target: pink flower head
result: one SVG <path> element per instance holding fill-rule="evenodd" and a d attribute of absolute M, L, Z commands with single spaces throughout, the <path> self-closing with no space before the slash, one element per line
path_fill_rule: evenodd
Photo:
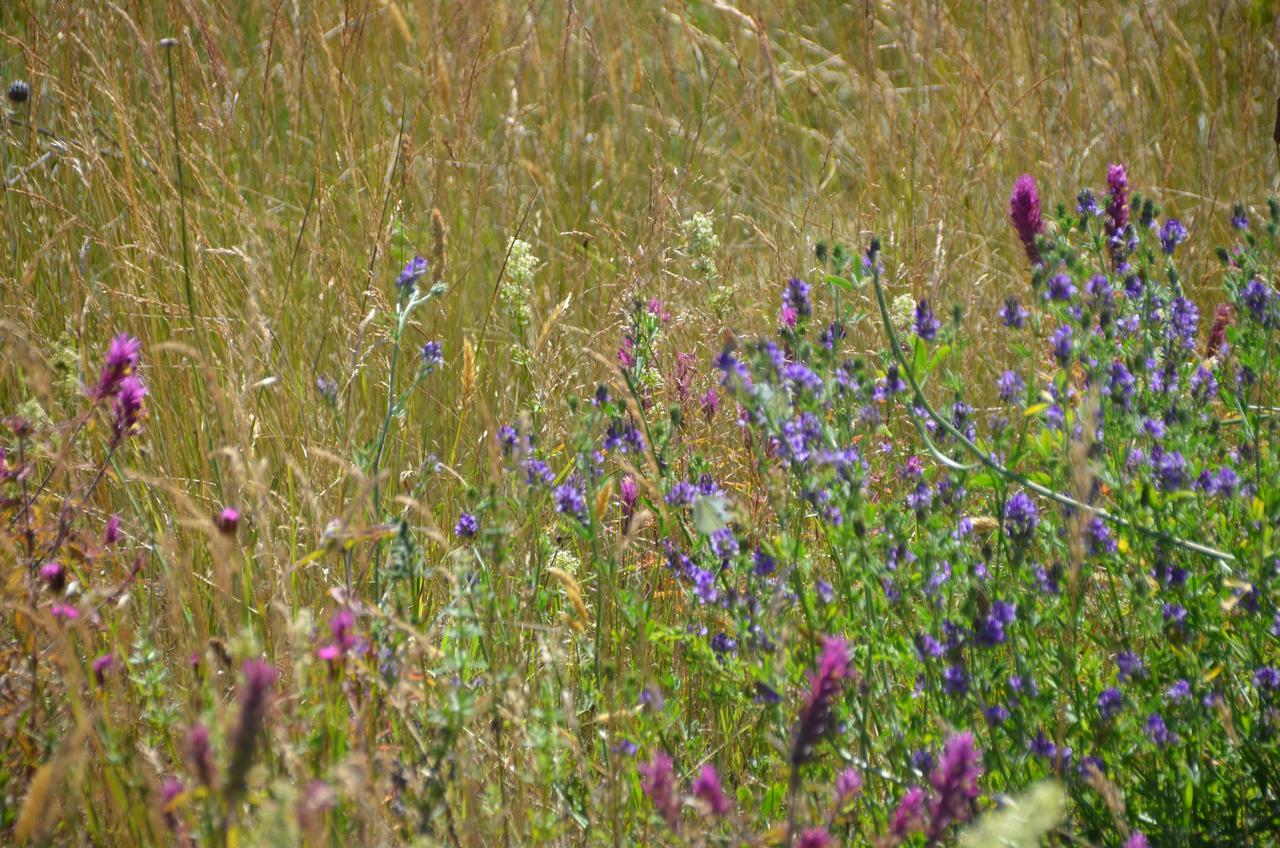
<path fill-rule="evenodd" d="M 663 302 L 659 298 L 654 298 L 649 301 L 648 308 L 649 313 L 654 316 L 659 318 L 662 323 L 667 323 L 670 319 L 670 313 L 666 310 Z"/>
<path fill-rule="evenodd" d="M 834 845 L 834 841 L 826 829 L 822 827 L 817 827 L 802 831 L 796 843 L 797 848 L 830 848 Z"/>
<path fill-rule="evenodd" d="M 1125 844 L 1125 848 L 1149 848 L 1149 843 L 1147 837 L 1141 831 L 1133 830 Z"/>
<path fill-rule="evenodd" d="M 966 731 L 949 737 L 938 765 L 929 778 L 936 794 L 931 804 L 930 835 L 936 840 L 941 838 L 949 824 L 967 822 L 971 813 L 971 803 L 979 794 L 978 779 L 983 772 L 980 760 L 980 753 L 975 746 L 973 733 Z"/>
<path fill-rule="evenodd" d="M 924 826 L 925 796 L 924 790 L 919 787 L 911 787 L 905 794 L 892 814 L 890 822 L 889 843 L 895 845 L 901 844 L 910 834 L 922 830 Z"/>
<path fill-rule="evenodd" d="M 673 759 L 663 752 L 656 752 L 651 762 L 638 764 L 637 768 L 642 778 L 642 790 L 670 827 L 674 830 L 678 825 L 680 801 L 677 795 L 673 770 Z"/>
<path fill-rule="evenodd" d="M 113 436 L 112 443 L 117 447 L 125 438 L 138 432 L 144 411 L 144 401 L 147 394 L 147 388 L 136 376 L 130 375 L 122 379 L 114 391 L 114 405 Z"/>
<path fill-rule="evenodd" d="M 797 310 L 791 306 L 783 306 L 780 311 L 779 315 L 780 321 L 786 328 L 794 329 L 796 325 L 798 317 Z"/>
<path fill-rule="evenodd" d="M 97 385 L 91 390 L 90 395 L 97 401 L 116 395 L 126 377 L 133 373 L 139 361 L 141 344 L 139 340 L 123 333 L 112 338 Z"/>
<path fill-rule="evenodd" d="M 701 410 L 705 419 L 709 422 L 713 419 L 718 409 L 720 399 L 717 391 L 715 387 L 711 387 L 701 398 Z"/>
<path fill-rule="evenodd" d="M 316 649 L 316 657 L 321 660 L 330 663 L 336 662 L 342 658 L 342 652 L 338 645 L 332 643 L 328 643 Z"/>
<path fill-rule="evenodd" d="M 240 518 L 240 513 L 236 508 L 228 506 L 221 511 L 215 520 L 215 524 L 220 531 L 227 535 L 232 535 L 236 532 Z"/>
<path fill-rule="evenodd" d="M 618 351 L 617 356 L 617 360 L 620 366 L 625 369 L 629 369 L 634 367 L 636 363 L 635 358 L 632 352 L 633 342 L 630 336 L 624 336 L 623 342 Z"/>
<path fill-rule="evenodd" d="M 51 605 L 50 610 L 51 615 L 61 623 L 64 623 L 76 620 L 79 616 L 79 612 L 75 606 L 55 603 Z"/>
<path fill-rule="evenodd" d="M 330 622 L 330 629 L 337 644 L 344 652 L 351 650 L 356 646 L 357 640 L 354 632 L 356 621 L 354 613 L 348 608 L 342 608 L 334 615 Z"/>
<path fill-rule="evenodd" d="M 1039 197 L 1036 182 L 1029 174 L 1022 174 L 1015 182 L 1010 202 L 1010 219 L 1032 263 L 1037 263 L 1040 258 L 1035 239 L 1043 230 Z"/>
<path fill-rule="evenodd" d="M 179 826 L 179 821 L 175 809 L 177 799 L 184 791 L 183 784 L 175 778 L 168 778 L 162 783 L 161 800 L 161 811 L 164 821 L 171 831 L 177 832 Z"/>
<path fill-rule="evenodd" d="M 812 760 L 814 748 L 829 730 L 834 720 L 834 702 L 845 679 L 850 673 L 850 659 L 848 642 L 838 637 L 826 637 L 817 670 L 809 673 L 810 689 L 793 734 L 791 761 L 796 767 Z"/>
<path fill-rule="evenodd" d="M 715 768 L 710 764 L 706 764 L 692 786 L 692 793 L 704 806 L 707 811 L 716 816 L 723 816 L 731 811 L 732 805 L 723 792 L 720 780 Z"/>
<path fill-rule="evenodd" d="M 42 565 L 39 572 L 41 577 L 53 593 L 61 593 L 66 584 L 66 569 L 60 562 L 52 561 Z"/>
<path fill-rule="evenodd" d="M 115 656 L 111 653 L 106 653 L 94 659 L 92 666 L 92 673 L 95 681 L 99 687 L 104 686 L 106 675 L 114 665 L 115 661 Z"/>
<path fill-rule="evenodd" d="M 836 778 L 835 789 L 837 805 L 842 805 L 856 797 L 861 793 L 863 785 L 863 779 L 859 771 L 853 768 L 847 768 Z"/>
<path fill-rule="evenodd" d="M 208 727 L 198 720 L 188 731 L 187 740 L 187 761 L 202 785 L 213 788 L 216 771 Z"/>
<path fill-rule="evenodd" d="M 840 637 L 829 636 L 824 641 L 823 651 L 819 659 L 819 666 L 818 675 L 822 677 L 829 677 L 833 679 L 843 679 L 849 675 L 851 661 L 848 642 Z"/>
<path fill-rule="evenodd" d="M 108 519 L 104 528 L 103 537 L 103 546 L 111 546 L 117 543 L 121 537 L 120 525 L 121 520 L 118 514 L 112 514 Z"/>
<path fill-rule="evenodd" d="M 630 517 L 634 512 L 638 499 L 638 486 L 634 478 L 629 475 L 621 478 L 619 485 L 620 496 L 623 512 L 625 516 Z"/>

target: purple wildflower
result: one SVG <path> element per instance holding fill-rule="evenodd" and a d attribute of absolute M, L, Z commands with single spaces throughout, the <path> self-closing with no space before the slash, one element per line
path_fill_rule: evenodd
<path fill-rule="evenodd" d="M 1004 325 L 1011 329 L 1021 329 L 1029 315 L 1028 311 L 1022 306 L 1017 298 L 1009 295 L 997 315 Z"/>
<path fill-rule="evenodd" d="M 227 771 L 225 794 L 229 801 L 238 801 L 245 792 L 247 775 L 253 760 L 259 736 L 264 726 L 272 689 L 276 681 L 276 669 L 264 660 L 254 659 L 246 662 L 243 667 L 243 679 L 239 689 L 240 713 L 231 738 L 231 753 Z"/>
<path fill-rule="evenodd" d="M 1024 491 L 1018 491 L 1007 502 L 1005 506 L 1005 530 L 1013 540 L 1025 543 L 1030 539 L 1038 525 L 1039 519 L 1038 510 L 1034 501 Z"/>
<path fill-rule="evenodd" d="M 50 561 L 42 565 L 39 571 L 40 576 L 53 594 L 60 594 L 66 585 L 66 569 L 60 562 Z"/>
<path fill-rule="evenodd" d="M 1135 654 L 1128 651 L 1123 651 L 1116 655 L 1116 663 L 1118 668 L 1117 677 L 1122 683 L 1134 678 L 1143 676 L 1144 670 L 1144 662 Z"/>
<path fill-rule="evenodd" d="M 1190 683 L 1185 679 L 1179 679 L 1166 690 L 1166 696 L 1169 700 L 1174 702 L 1181 701 L 1188 699 L 1192 695 Z"/>
<path fill-rule="evenodd" d="M 969 686 L 969 678 L 964 665 L 957 664 L 948 667 L 943 674 L 943 688 L 947 694 L 957 697 L 962 696 L 968 692 Z"/>
<path fill-rule="evenodd" d="M 816 827 L 803 830 L 799 835 L 796 844 L 796 848 L 832 848 L 834 842 L 827 830 L 823 827 Z"/>
<path fill-rule="evenodd" d="M 1163 718 L 1159 713 L 1151 713 L 1145 723 L 1144 730 L 1149 739 L 1159 747 L 1165 747 L 1172 743 L 1176 743 L 1177 739 L 1176 735 L 1171 732 Z"/>
<path fill-rule="evenodd" d="M 444 360 L 442 344 L 438 341 L 431 340 L 425 343 L 421 350 L 421 357 L 420 368 L 423 375 L 428 374 L 444 364 Z"/>
<path fill-rule="evenodd" d="M 1105 720 L 1113 718 L 1123 707 L 1123 695 L 1117 688 L 1106 688 L 1098 696 L 1096 701 L 1100 717 Z"/>
<path fill-rule="evenodd" d="M 95 658 L 92 664 L 92 673 L 96 684 L 100 687 L 104 685 L 107 673 L 112 669 L 115 663 L 115 656 L 111 653 L 106 653 Z"/>
<path fill-rule="evenodd" d="M 1169 218 L 1161 229 L 1159 235 L 1164 253 L 1172 255 L 1176 247 L 1187 239 L 1188 233 L 1184 225 L 1177 218 Z"/>
<path fill-rule="evenodd" d="M 715 816 L 722 816 L 728 814 L 732 809 L 732 804 L 724 794 L 719 777 L 715 768 L 710 764 L 706 764 L 692 785 L 692 793 L 697 800 L 702 803 L 706 811 Z"/>
<path fill-rule="evenodd" d="M 705 420 L 709 422 L 713 419 L 717 411 L 719 404 L 719 394 L 715 388 L 711 387 L 702 397 L 700 401 L 700 407 Z"/>
<path fill-rule="evenodd" d="M 406 264 L 398 276 L 396 282 L 397 289 L 403 292 L 413 288 L 417 283 L 428 271 L 428 264 L 426 258 L 419 256 L 415 256 Z"/>
<path fill-rule="evenodd" d="M 1052 348 L 1054 356 L 1059 365 L 1064 367 L 1070 362 L 1073 348 L 1073 332 L 1070 324 L 1063 324 L 1056 329 L 1051 337 Z"/>
<path fill-rule="evenodd" d="M 901 844 L 913 833 L 923 830 L 925 825 L 925 813 L 926 795 L 921 787 L 913 786 L 907 790 L 891 816 L 887 844 L 896 846 Z"/>
<path fill-rule="evenodd" d="M 1060 273 L 1049 278 L 1044 295 L 1045 300 L 1063 302 L 1069 301 L 1076 295 L 1076 289 L 1070 276 Z"/>
<path fill-rule="evenodd" d="M 1108 218 L 1107 230 L 1109 234 L 1115 235 L 1124 230 L 1128 223 L 1129 214 L 1128 195 L 1128 183 L 1127 176 L 1124 166 L 1119 164 L 1111 164 L 1108 169 L 1109 202 L 1106 211 Z"/>
<path fill-rule="evenodd" d="M 460 538 L 473 538 L 479 529 L 478 519 L 472 514 L 463 511 L 460 515 L 455 525 L 454 530 L 455 535 Z"/>
<path fill-rule="evenodd" d="M 636 767 L 642 778 L 642 790 L 671 829 L 675 829 L 678 825 L 680 801 L 677 793 L 673 768 L 673 759 L 663 752 L 657 752 L 649 763 L 641 763 Z"/>
<path fill-rule="evenodd" d="M 863 787 L 863 779 L 861 773 L 853 768 L 847 768 L 838 775 L 835 784 L 836 805 L 841 806 L 859 795 Z"/>
<path fill-rule="evenodd" d="M 1093 193 L 1090 189 L 1086 188 L 1080 191 L 1077 196 L 1077 213 L 1088 216 L 1094 216 L 1100 214 L 1100 209 Z"/>
<path fill-rule="evenodd" d="M 98 383 L 89 393 L 94 400 L 102 400 L 116 395 L 121 388 L 124 380 L 136 370 L 140 357 L 141 344 L 139 340 L 122 332 L 111 339 Z"/>
<path fill-rule="evenodd" d="M 1026 251 L 1029 260 L 1034 264 L 1040 261 L 1040 257 L 1035 238 L 1043 231 L 1043 223 L 1041 218 L 1040 201 L 1035 180 L 1028 174 L 1022 174 L 1015 182 L 1010 201 L 1010 219 Z"/>
<path fill-rule="evenodd" d="M 61 623 L 66 623 L 76 620 L 79 616 L 79 611 L 75 606 L 67 604 L 55 603 L 50 606 L 50 612 L 54 619 Z"/>
<path fill-rule="evenodd" d="M 623 511 L 624 517 L 629 518 L 634 513 L 638 499 L 638 486 L 634 478 L 628 475 L 621 478 L 619 485 L 619 493 Z"/>
<path fill-rule="evenodd" d="M 1253 677 L 1254 684 L 1259 690 L 1273 692 L 1280 688 L 1280 670 L 1270 666 L 1263 666 L 1255 670 Z"/>
<path fill-rule="evenodd" d="M 845 680 L 851 674 L 848 642 L 838 637 L 829 637 L 825 640 L 817 671 L 808 673 L 810 688 L 793 734 L 790 758 L 793 766 L 800 766 L 812 760 L 815 746 L 828 732 L 834 720 L 833 704 Z"/>
<path fill-rule="evenodd" d="M 979 793 L 978 779 L 983 772 L 980 762 L 980 753 L 976 747 L 972 732 L 966 731 L 950 737 L 947 741 L 937 769 L 930 775 L 930 781 L 936 794 L 930 805 L 930 821 L 928 837 L 931 842 L 939 840 L 950 825 L 967 821 L 972 813 L 972 803 Z"/>
<path fill-rule="evenodd" d="M 236 508 L 228 506 L 223 509 L 214 520 L 215 525 L 220 532 L 226 535 L 234 535 L 238 527 L 240 519 L 240 512 Z"/>
<path fill-rule="evenodd" d="M 186 759 L 189 765 L 200 783 L 204 786 L 212 789 L 214 787 L 216 771 L 208 726 L 198 721 L 188 730 Z"/>
<path fill-rule="evenodd" d="M 925 341 L 930 341 L 934 340 L 941 326 L 941 322 L 935 315 L 927 299 L 921 299 L 918 303 L 915 310 L 914 326 L 915 334 Z"/>
<path fill-rule="evenodd" d="M 127 437 L 138 432 L 144 411 L 144 401 L 147 394 L 147 388 L 137 377 L 131 374 L 120 380 L 115 390 L 113 406 L 114 416 L 112 427 L 112 446 L 118 446 Z"/>
<path fill-rule="evenodd" d="M 587 508 L 585 498 L 579 486 L 573 482 L 569 481 L 556 488 L 553 493 L 557 513 L 571 516 L 582 520 L 586 518 Z"/>
<path fill-rule="evenodd" d="M 788 281 L 783 297 L 783 310 L 790 310 L 796 318 L 808 318 L 812 313 L 812 307 L 810 299 L 810 288 L 808 284 L 799 278 L 792 277 Z"/>
<path fill-rule="evenodd" d="M 1007 370 L 998 378 L 996 383 L 1000 400 L 1006 403 L 1014 403 L 1025 391 L 1025 383 L 1017 371 Z"/>
<path fill-rule="evenodd" d="M 108 519 L 104 528 L 103 537 L 103 545 L 109 547 L 115 544 L 120 540 L 121 536 L 120 526 L 121 520 L 119 514 L 112 514 Z"/>
<path fill-rule="evenodd" d="M 1271 307 L 1277 301 L 1274 293 L 1268 285 L 1255 276 L 1248 281 L 1241 292 L 1241 301 L 1254 320 L 1266 326 L 1272 323 Z"/>

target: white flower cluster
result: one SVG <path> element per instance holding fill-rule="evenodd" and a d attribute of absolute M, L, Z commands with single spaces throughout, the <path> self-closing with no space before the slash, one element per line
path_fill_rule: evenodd
<path fill-rule="evenodd" d="M 714 255 L 719 246 L 719 240 L 715 233 L 710 217 L 703 213 L 696 213 L 682 224 L 686 243 L 686 251 L 692 259 L 695 272 L 706 280 L 716 275 Z"/>
<path fill-rule="evenodd" d="M 529 243 L 517 238 L 512 238 L 508 244 L 507 268 L 499 292 L 499 299 L 506 314 L 516 323 L 518 328 L 522 328 L 530 322 L 532 314 L 531 305 L 533 278 L 540 264 Z"/>

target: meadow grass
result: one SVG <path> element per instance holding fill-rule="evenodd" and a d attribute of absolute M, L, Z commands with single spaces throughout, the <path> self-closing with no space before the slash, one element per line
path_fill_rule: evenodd
<path fill-rule="evenodd" d="M 1224 295 L 1214 245 L 1230 242 L 1232 205 L 1276 192 L 1275 103 L 1280 23 L 1270 3 L 641 3 L 635 2 L 73 3 L 26 0 L 0 9 L 0 80 L 26 80 L 30 99 L 4 104 L 0 410 L 34 422 L 35 484 L 48 476 L 41 519 L 56 529 L 69 504 L 95 528 L 119 513 L 131 553 L 87 562 L 80 581 L 110 602 L 72 638 L 33 614 L 17 512 L 7 512 L 0 827 L 30 841 L 150 844 L 180 838 L 423 844 L 626 843 L 662 839 L 612 727 L 644 711 L 632 696 L 641 683 L 679 695 L 680 722 L 655 733 L 667 748 L 695 750 L 684 771 L 712 756 L 740 779 L 743 807 L 774 823 L 787 818 L 772 750 L 787 739 L 744 715 L 674 644 L 689 598 L 648 578 L 664 551 L 645 526 L 577 537 L 541 506 L 512 511 L 482 557 L 453 538 L 459 515 L 506 502 L 497 428 L 524 419 L 564 485 L 597 381 L 624 397 L 614 352 L 652 298 L 670 313 L 653 356 L 664 383 L 630 388 L 670 396 L 676 351 L 692 354 L 699 395 L 715 381 L 710 364 L 729 338 L 772 328 L 786 278 L 819 273 L 814 245 L 882 243 L 887 294 L 927 298 L 945 320 L 957 306 L 970 343 L 957 376 L 986 404 L 1010 345 L 994 332 L 998 304 L 1026 287 L 1026 256 L 1008 225 L 1009 190 L 1019 173 L 1034 173 L 1043 198 L 1070 198 L 1123 160 L 1132 183 L 1195 233 L 1179 255 L 1182 283 L 1207 317 Z M 227 752 L 243 729 L 240 663 L 261 655 L 279 668 L 281 697 L 245 788 L 160 804 L 161 788 L 189 759 L 189 727 L 205 720 Z M 144 341 L 145 431 L 102 461 L 107 422 L 91 414 L 77 427 L 110 337 L 124 331 Z M 728 398 L 722 416 L 670 447 L 672 463 L 696 455 L 757 518 L 776 495 L 732 425 Z M 314 644 L 338 608 L 355 605 L 370 650 L 351 673 L 326 679 Z M 861 288 L 847 344 L 867 355 L 882 348 L 881 322 L 870 289 Z M 416 254 L 443 290 L 408 313 L 393 280 Z M 445 364 L 416 381 L 417 352 L 429 339 L 442 343 Z M 686 221 L 708 218 L 715 243 L 700 265 Z M 88 662 L 112 651 L 121 674 L 96 688 Z"/>

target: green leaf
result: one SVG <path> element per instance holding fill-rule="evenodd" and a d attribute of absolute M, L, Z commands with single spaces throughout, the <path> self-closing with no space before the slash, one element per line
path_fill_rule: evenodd
<path fill-rule="evenodd" d="M 847 292 L 852 292 L 854 287 L 850 281 L 838 275 L 828 274 L 825 278 L 826 282 L 831 285 L 842 289 Z"/>

